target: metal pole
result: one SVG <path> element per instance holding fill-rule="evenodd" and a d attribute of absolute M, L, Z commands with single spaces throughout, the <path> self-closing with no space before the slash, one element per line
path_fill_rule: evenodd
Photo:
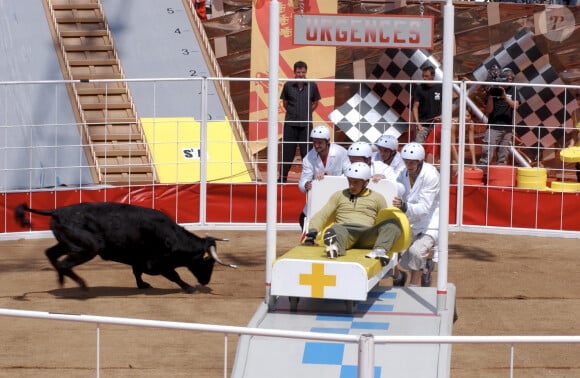
<path fill-rule="evenodd" d="M 439 239 L 438 245 L 439 251 L 439 262 L 437 280 L 437 307 L 438 313 L 446 309 L 447 293 L 448 251 L 449 194 L 451 154 L 451 123 L 453 83 L 453 62 L 454 56 L 453 52 L 454 42 L 454 8 L 452 0 L 447 0 L 444 9 L 443 57 L 442 110 L 441 158 L 440 171 L 440 206 Z"/>
<path fill-rule="evenodd" d="M 275 0 L 271 0 L 269 11 L 269 67 L 268 102 L 268 140 L 267 163 L 267 194 L 266 255 L 266 293 L 265 302 L 269 307 L 273 306 L 273 300 L 270 294 L 272 275 L 272 264 L 276 257 L 276 229 L 277 207 L 277 172 L 278 150 L 277 146 L 278 140 L 278 85 L 279 81 L 278 77 L 279 65 L 279 3 Z"/>
<path fill-rule="evenodd" d="M 359 339 L 358 358 L 358 371 L 357 378 L 374 378 L 374 339 L 372 334 L 362 334 Z"/>
<path fill-rule="evenodd" d="M 200 210 L 200 222 L 202 225 L 206 225 L 206 218 L 207 208 L 206 204 L 207 196 L 207 145 L 208 147 L 207 138 L 207 122 L 208 118 L 207 105 L 208 90 L 207 83 L 207 78 L 204 77 L 201 83 L 201 114 L 200 137 L 200 200 L 199 204 Z"/>
<path fill-rule="evenodd" d="M 96 378 L 100 378 L 100 325 L 98 322 L 96 325 Z"/>

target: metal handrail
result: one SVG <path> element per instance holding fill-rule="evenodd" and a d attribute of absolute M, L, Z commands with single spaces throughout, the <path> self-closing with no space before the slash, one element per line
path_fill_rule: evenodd
<path fill-rule="evenodd" d="M 375 345 L 388 344 L 433 344 L 437 345 L 452 344 L 510 344 L 510 359 L 509 370 L 512 375 L 514 370 L 514 344 L 580 344 L 580 335 L 542 335 L 524 336 L 516 335 L 494 336 L 457 336 L 449 335 L 431 336 L 409 335 L 375 336 L 371 334 L 361 335 L 351 335 L 275 329 L 179 322 L 90 315 L 57 313 L 0 308 L 0 316 L 73 322 L 94 324 L 97 328 L 96 338 L 97 352 L 96 369 L 98 377 L 100 372 L 100 327 L 105 324 L 111 325 L 183 330 L 216 333 L 222 333 L 226 338 L 230 334 L 266 337 L 347 343 L 359 345 L 359 352 L 357 364 L 358 368 L 373 372 L 372 366 L 365 366 L 374 359 Z M 224 361 L 224 377 L 227 373 L 227 365 Z M 364 343 L 371 338 L 371 343 Z"/>

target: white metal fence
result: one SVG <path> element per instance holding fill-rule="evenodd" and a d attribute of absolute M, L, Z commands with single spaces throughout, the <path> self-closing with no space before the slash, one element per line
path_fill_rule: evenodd
<path fill-rule="evenodd" d="M 178 222 L 200 228 L 263 228 L 265 224 L 265 180 L 266 164 L 263 140 L 238 140 L 226 129 L 231 126 L 216 101 L 209 83 L 219 79 L 195 77 L 184 79 L 161 79 L 127 80 L 135 99 L 139 117 L 149 121 L 148 143 L 163 181 L 149 185 L 125 185 L 113 186 L 92 181 L 77 126 L 68 101 L 65 81 L 24 82 L 0 82 L 0 157 L 0 203 L 3 207 L 0 216 L 0 237 L 8 238 L 12 232 L 23 231 L 13 224 L 11 210 L 16 202 L 26 201 L 36 207 L 55 207 L 76 202 L 108 200 L 130 202 L 162 209 L 174 215 Z M 485 84 L 480 82 L 455 82 L 457 113 L 452 125 L 457 131 L 457 149 L 460 159 L 451 163 L 457 176 L 452 179 L 451 190 L 450 229 L 505 232 L 577 237 L 580 229 L 576 216 L 580 210 L 577 190 L 552 190 L 553 182 L 565 184 L 572 188 L 577 184 L 577 166 L 561 161 L 558 155 L 562 149 L 577 142 L 577 130 L 570 126 L 552 146 L 526 146 L 515 140 L 507 170 L 500 179 L 487 184 L 470 182 L 465 173 L 475 164 L 471 161 L 470 148 L 479 153 L 487 125 L 478 118 L 473 88 Z M 277 221 L 281 227 L 297 228 L 298 216 L 304 200 L 295 183 L 300 171 L 300 163 L 298 159 L 294 167 L 294 180 L 279 186 Z M 545 182 L 539 182 L 538 187 L 522 186 L 517 181 L 518 167 L 536 163 L 527 155 L 537 156 L 545 166 Z M 248 113 L 238 121 L 248 134 L 259 134 L 255 129 L 267 126 L 267 106 L 256 100 L 257 111 Z M 227 85 L 246 85 L 255 88 L 258 98 L 266 94 L 266 79 L 223 78 Z M 564 97 L 580 92 L 579 87 L 515 84 L 518 91 L 531 90 L 537 91 L 559 89 Z M 542 136 L 578 121 L 561 119 L 558 125 L 538 126 L 535 132 Z M 349 83 L 355 93 L 371 81 L 333 80 L 337 83 Z M 337 132 L 337 142 L 347 146 L 351 142 L 344 138 L 344 133 Z M 463 116 L 468 109 L 473 115 L 472 126 L 467 125 Z M 156 97 L 156 92 L 175 93 L 175 98 Z M 240 151 L 247 149 L 254 151 L 249 162 Z M 412 139 L 409 132 L 400 136 L 401 145 Z M 395 81 L 372 81 L 387 86 Z M 253 168 L 259 173 L 255 178 L 248 173 Z M 364 129 L 370 125 L 358 123 L 355 127 Z M 475 140 L 469 141 L 470 129 Z M 210 110 L 203 108 L 203 104 L 208 104 Z M 397 84 L 411 85 L 410 81 Z M 527 128 L 535 125 L 515 126 Z"/>
<path fill-rule="evenodd" d="M 527 344 L 580 344 L 580 336 L 374 336 L 370 334 L 356 335 L 350 335 L 310 332 L 289 331 L 276 329 L 267 329 L 179 322 L 85 315 L 68 314 L 6 309 L 0 309 L 0 316 L 85 323 L 93 324 L 96 328 L 95 341 L 96 348 L 95 365 L 95 371 L 96 377 L 100 377 L 101 366 L 100 359 L 101 347 L 100 332 L 103 325 L 108 325 L 130 327 L 142 327 L 180 330 L 192 332 L 207 332 L 224 334 L 224 363 L 223 376 L 228 377 L 229 368 L 227 363 L 228 357 L 227 339 L 229 335 L 241 335 L 334 342 L 353 344 L 358 344 L 358 378 L 373 378 L 374 346 L 380 344 L 435 344 L 439 345 L 470 344 L 500 344 L 509 345 L 509 378 L 514 377 L 514 371 L 519 367 L 514 364 L 516 345 Z"/>

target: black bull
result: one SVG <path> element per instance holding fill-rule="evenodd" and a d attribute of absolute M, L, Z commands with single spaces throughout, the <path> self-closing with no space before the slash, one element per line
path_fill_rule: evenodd
<path fill-rule="evenodd" d="M 201 285 L 209 284 L 215 262 L 226 266 L 237 267 L 221 262 L 216 251 L 216 240 L 228 240 L 211 237 L 200 238 L 181 227 L 165 214 L 157 210 L 121 203 L 105 202 L 103 203 L 82 203 L 63 207 L 52 210 L 35 210 L 22 203 L 15 210 L 15 218 L 23 226 L 31 226 L 25 212 L 38 214 L 51 217 L 50 227 L 58 244 L 47 249 L 45 253 L 58 273 L 59 283 L 63 285 L 65 276 L 70 277 L 83 289 L 87 288 L 85 281 L 72 271 L 72 268 L 88 261 L 98 255 L 103 259 L 131 265 L 138 288 L 144 289 L 152 287 L 142 279 L 141 274 L 160 275 L 177 284 L 188 293 L 194 292 L 195 288 L 183 281 L 175 270 L 178 267 L 185 267 L 189 269 Z"/>

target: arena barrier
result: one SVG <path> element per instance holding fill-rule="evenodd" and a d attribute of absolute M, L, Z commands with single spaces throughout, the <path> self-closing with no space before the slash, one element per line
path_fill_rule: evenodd
<path fill-rule="evenodd" d="M 191 112 L 199 115 L 192 135 L 190 128 L 192 118 L 172 119 L 172 127 L 167 128 L 167 121 L 153 122 L 148 118 L 147 142 L 151 151 L 158 151 L 154 156 L 161 156 L 156 169 L 167 173 L 163 182 L 112 184 L 94 182 L 87 172 L 91 170 L 81 153 L 85 149 L 73 120 L 62 116 L 60 108 L 69 104 L 65 101 L 45 104 L 45 110 L 53 120 L 40 117 L 19 117 L 23 112 L 14 112 L 8 106 L 5 124 L 0 126 L 3 141 L 0 151 L 5 158 L 0 169 L 0 238 L 20 237 L 48 230 L 46 220 L 34 220 L 34 228 L 27 230 L 17 227 L 13 220 L 13 209 L 18 203 L 25 202 L 31 207 L 48 209 L 84 201 L 119 201 L 160 209 L 174 217 L 178 222 L 195 229 L 234 228 L 247 229 L 264 229 L 266 220 L 266 165 L 263 140 L 236 140 L 234 133 L 219 132 L 205 143 L 200 142 L 209 129 L 215 128 L 207 113 L 194 106 Z M 515 146 L 510 163 L 515 180 L 493 180 L 486 186 L 465 175 L 473 165 L 467 155 L 471 147 L 480 150 L 485 125 L 475 119 L 475 146 L 466 137 L 469 129 L 461 116 L 457 124 L 459 161 L 451 163 L 458 176 L 452 177 L 450 191 L 449 228 L 456 231 L 520 233 L 564 237 L 578 237 L 580 226 L 576 216 L 580 211 L 579 191 L 575 189 L 577 172 L 574 164 L 560 158 L 560 152 L 573 140 L 575 129 L 561 126 L 567 133 L 560 133 L 562 139 L 550 147 L 535 147 Z M 278 185 L 277 220 L 279 229 L 298 229 L 297 221 L 306 197 L 296 188 L 301 164 L 297 160 L 288 183 Z M 10 94 L 63 93 L 69 81 L 51 81 L 47 82 L 0 82 L 0 101 L 8 104 Z M 517 182 L 517 170 L 529 150 L 542 157 L 538 161 L 547 169 L 537 186 Z M 200 85 L 200 81 L 218 81 L 214 78 L 196 78 L 192 80 L 158 79 L 130 80 L 130 84 L 146 94 L 155 92 L 159 85 L 166 90 L 173 85 L 207 88 L 208 84 Z M 455 86 L 460 96 L 469 97 L 471 89 L 486 84 L 481 82 L 456 82 Z M 233 160 L 232 150 L 240 151 L 242 141 L 253 152 L 248 161 L 239 161 L 244 154 L 236 153 Z M 244 129 L 260 128 L 265 121 L 240 119 Z M 245 80 L 260 90 L 265 90 L 261 84 L 265 79 Z M 411 133 L 403 132 L 399 138 L 401 145 L 411 139 Z M 554 132 L 554 127 L 538 127 L 540 133 Z M 34 114 L 33 104 L 22 104 L 24 108 Z M 368 81 L 355 81 L 362 88 L 372 82 Z M 337 143 L 348 145 L 336 132 Z M 515 84 L 520 89 L 530 89 L 527 84 Z M 573 87 L 561 85 L 562 90 L 579 90 Z M 220 79 L 227 84 L 241 79 Z M 200 96 L 209 96 L 209 92 L 202 90 Z M 392 85 L 392 81 L 372 81 Z M 247 174 L 255 168 L 256 176 Z M 57 119 L 66 119 L 65 123 L 59 123 Z M 534 83 L 534 87 L 548 87 Z"/>

